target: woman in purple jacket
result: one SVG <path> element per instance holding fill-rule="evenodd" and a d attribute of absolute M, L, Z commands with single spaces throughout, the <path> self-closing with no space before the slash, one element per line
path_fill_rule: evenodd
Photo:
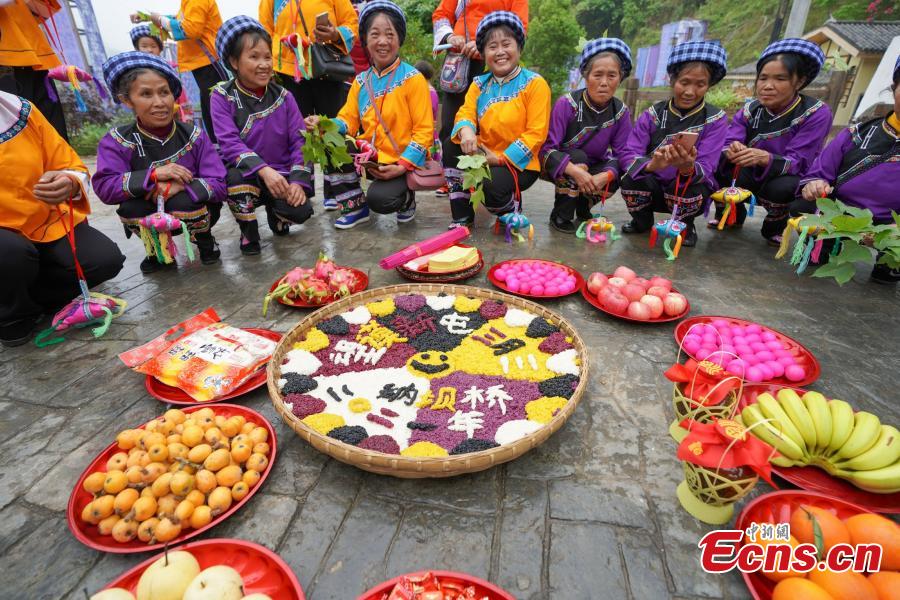
<path fill-rule="evenodd" d="M 128 237 L 139 232 L 139 220 L 157 211 L 157 194 L 166 193 L 165 210 L 186 224 L 192 241 L 197 245 L 202 264 L 218 263 L 220 252 L 210 230 L 217 219 L 225 196 L 225 169 L 212 143 L 202 128 L 175 120 L 174 103 L 182 88 L 177 72 L 163 59 L 152 54 L 130 51 L 112 57 L 103 64 L 104 76 L 117 101 L 124 102 L 135 114 L 135 123 L 113 128 L 100 141 L 97 153 L 97 169 L 92 181 L 97 196 L 106 204 L 115 205 Z M 143 273 L 151 273 L 167 266 L 157 262 L 155 254 L 148 254 L 139 267 Z"/>
<path fill-rule="evenodd" d="M 800 181 L 802 198 L 796 200 L 790 207 L 792 215 L 816 212 L 816 199 L 828 196 L 853 207 L 871 210 L 875 224 L 895 224 L 900 210 L 900 195 L 897 190 L 900 179 L 900 57 L 894 67 L 892 87 L 894 106 L 892 112 L 886 116 L 855 125 L 840 132 L 816 158 L 805 177 Z M 900 269 L 892 269 L 882 264 L 876 264 L 872 272 L 872 279 L 878 283 L 895 284 L 900 280 Z"/>
<path fill-rule="evenodd" d="M 587 43 L 582 53 L 580 68 L 587 87 L 566 94 L 557 100 L 550 117 L 549 133 L 540 153 L 543 176 L 556 184 L 555 202 L 550 218 L 551 227 L 564 233 L 575 233 L 577 228 L 573 220 L 576 216 L 580 222 L 591 218 L 591 207 L 606 193 L 614 193 L 618 187 L 619 163 L 625 152 L 625 145 L 632 128 L 629 110 L 614 94 L 621 81 L 629 76 L 632 66 L 630 49 L 622 40 L 615 38 L 598 38 Z"/>
<path fill-rule="evenodd" d="M 261 252 L 256 210 L 260 205 L 265 207 L 269 227 L 275 236 L 288 235 L 291 224 L 301 224 L 312 216 L 313 210 L 307 197 L 313 194 L 311 171 L 302 157 L 304 121 L 294 97 L 284 88 L 273 82 L 273 65 L 270 36 L 258 21 L 246 16 L 236 16 L 226 21 L 217 33 L 216 46 L 218 54 L 228 63 L 235 75 L 234 79 L 216 84 L 211 95 L 211 114 L 221 153 L 227 167 L 228 205 L 241 230 L 240 249 L 243 255 L 257 255 Z"/>
<path fill-rule="evenodd" d="M 777 246 L 788 217 L 788 210 L 800 178 L 804 176 L 823 145 L 832 124 L 832 114 L 827 104 L 799 93 L 817 76 L 824 62 L 824 54 L 816 44 L 802 39 L 788 38 L 769 45 L 762 53 L 756 67 L 756 98 L 752 99 L 735 115 L 729 128 L 717 176 L 720 187 L 730 186 L 737 170 L 737 186 L 752 191 L 767 212 L 761 233 L 772 244 Z M 737 226 L 743 225 L 747 210 L 742 203 L 737 205 Z M 724 209 L 718 205 L 715 219 L 710 220 L 708 226 L 714 229 Z"/>
<path fill-rule="evenodd" d="M 714 174 L 722 150 L 728 123 L 726 112 L 705 102 L 705 95 L 709 88 L 723 79 L 727 69 L 725 49 L 717 42 L 684 42 L 674 47 L 668 59 L 667 69 L 672 87 L 672 98 L 654 104 L 639 117 L 628 139 L 625 156 L 620 165 L 627 170 L 621 184 L 622 194 L 633 220 L 622 227 L 623 234 L 647 232 L 654 225 L 653 212 L 673 212 L 677 205 L 678 219 L 686 224 L 683 246 L 695 246 L 698 241 L 693 219 L 701 212 L 705 202 L 716 185 Z"/>

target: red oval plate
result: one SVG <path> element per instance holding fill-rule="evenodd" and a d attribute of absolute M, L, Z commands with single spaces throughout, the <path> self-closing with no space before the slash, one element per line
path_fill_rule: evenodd
<path fill-rule="evenodd" d="M 95 526 L 81 520 L 80 516 L 85 506 L 93 499 L 92 495 L 83 489 L 83 480 L 94 471 L 105 471 L 105 464 L 112 455 L 119 451 L 117 443 L 113 442 L 95 458 L 80 476 L 70 496 L 67 507 L 67 520 L 70 531 L 84 545 L 97 550 L 118 554 L 128 554 L 146 552 L 163 548 L 165 543 L 147 544 L 137 539 L 127 543 L 116 542 L 111 536 L 101 535 Z M 269 462 L 259 481 L 242 500 L 233 503 L 229 509 L 200 529 L 190 529 L 169 542 L 171 546 L 192 538 L 209 529 L 226 519 L 247 503 L 260 488 L 270 473 L 276 457 L 277 441 L 275 431 L 269 422 L 257 412 L 243 406 L 228 404 L 219 404 L 214 406 L 215 413 L 223 416 L 242 415 L 249 421 L 265 427 L 269 433 L 269 442 L 270 447 Z M 197 405 L 181 409 L 186 413 L 192 413 L 205 407 Z M 139 426 L 144 429 L 146 423 Z"/>
<path fill-rule="evenodd" d="M 227 565 L 238 571 L 243 578 L 245 595 L 256 593 L 268 594 L 273 600 L 305 600 L 305 596 L 297 578 L 290 568 L 279 556 L 263 546 L 251 542 L 235 539 L 209 539 L 190 543 L 177 547 L 170 546 L 170 551 L 188 551 L 196 558 L 202 570 L 215 565 Z M 140 577 L 148 567 L 164 555 L 159 554 L 141 563 L 120 576 L 103 589 L 123 588 L 135 595 Z"/>
<path fill-rule="evenodd" d="M 511 259 L 493 265 L 489 270 L 487 276 L 490 282 L 496 287 L 508 293 L 523 297 L 535 299 L 547 299 L 564 297 L 579 292 L 585 285 L 585 281 L 582 275 L 576 270 L 564 264 L 552 261 L 541 259 Z M 503 266 L 519 262 L 539 262 L 563 268 L 576 277 L 576 286 L 574 290 L 566 294 L 546 295 L 541 296 L 510 291 L 505 283 L 496 279 L 495 274 L 496 270 Z"/>
<path fill-rule="evenodd" d="M 772 471 L 781 478 L 806 491 L 820 493 L 843 499 L 873 512 L 889 514 L 900 514 L 900 492 L 889 494 L 877 494 L 858 488 L 848 481 L 833 476 L 824 470 L 814 466 L 798 467 L 780 467 L 772 465 Z M 807 391 L 796 387 L 770 384 L 750 384 L 745 386 L 739 404 L 740 409 L 755 402 L 758 395 L 768 391 L 774 396 L 781 388 L 791 387 L 801 394 Z"/>
<path fill-rule="evenodd" d="M 238 397 L 266 384 L 266 362 L 255 373 L 240 386 L 228 394 L 208 401 L 202 402 L 195 400 L 183 390 L 163 383 L 150 375 L 145 375 L 145 388 L 149 394 L 160 401 L 175 405 L 193 405 L 197 404 L 208 405 L 229 400 Z M 283 336 L 276 332 L 267 329 L 251 328 L 244 328 L 247 331 L 275 341 L 280 341 Z"/>
<path fill-rule="evenodd" d="M 319 308 L 338 300 L 333 295 L 328 299 L 321 303 L 315 304 L 297 300 L 292 301 L 284 298 L 278 298 L 277 300 L 280 304 L 296 308 Z M 367 288 L 369 281 L 368 275 L 361 270 L 350 267 L 341 267 L 351 271 L 358 277 L 357 285 L 351 289 L 351 294 L 359 292 Z M 270 293 L 276 288 L 281 278 L 270 286 Z"/>
<path fill-rule="evenodd" d="M 685 317 L 690 311 L 690 303 L 686 296 L 685 297 L 687 304 L 686 308 L 681 314 L 674 316 L 662 316 L 656 319 L 652 319 L 644 321 L 632 318 L 627 315 L 621 315 L 614 313 L 603 307 L 596 295 L 592 294 L 586 285 L 582 287 L 581 292 L 586 301 L 599 310 L 615 318 L 632 322 L 650 324 L 676 321 Z M 682 293 L 672 286 L 671 291 L 675 293 Z M 612 277 L 612 275 L 607 275 L 607 277 Z"/>
<path fill-rule="evenodd" d="M 785 523 L 790 521 L 791 513 L 801 504 L 811 505 L 828 510 L 842 519 L 868 512 L 863 508 L 827 495 L 813 492 L 787 491 L 776 491 L 756 498 L 743 507 L 735 523 L 735 529 L 744 531 L 753 522 Z M 773 588 L 777 584 L 758 572 L 741 574 L 754 600 L 771 600 Z"/>
<path fill-rule="evenodd" d="M 485 597 L 489 600 L 515 600 L 514 596 L 491 583 L 470 575 L 458 572 L 433 570 L 435 571 L 422 571 L 402 575 L 381 584 L 365 592 L 356 599 L 359 600 L 381 600 L 382 596 L 389 593 L 402 577 L 414 577 L 423 575 L 428 572 L 432 573 L 442 581 L 447 580 L 451 582 L 475 586 L 476 596 L 480 600 Z"/>
<path fill-rule="evenodd" d="M 720 319 L 727 321 L 732 324 L 745 325 L 756 324 L 772 332 L 778 336 L 779 340 L 786 344 L 800 365 L 805 368 L 807 375 L 803 380 L 795 382 L 790 381 L 783 376 L 759 382 L 761 384 L 777 384 L 783 387 L 799 387 L 811 384 L 818 379 L 821 371 L 819 362 L 810 351 L 797 341 L 775 329 L 761 324 L 739 318 L 724 316 L 709 316 L 703 315 L 685 319 L 676 326 L 674 333 L 676 341 L 680 346 L 683 339 L 691 327 L 696 324 L 707 323 Z M 693 357 L 685 348 L 685 353 Z"/>

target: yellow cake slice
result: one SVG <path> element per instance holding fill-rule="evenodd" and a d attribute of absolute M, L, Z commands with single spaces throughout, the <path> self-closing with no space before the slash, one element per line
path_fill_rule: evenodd
<path fill-rule="evenodd" d="M 430 273 L 443 273 L 461 270 L 475 265 L 478 260 L 478 254 L 476 248 L 472 247 L 467 247 L 453 246 L 430 257 L 428 263 L 428 269 Z"/>

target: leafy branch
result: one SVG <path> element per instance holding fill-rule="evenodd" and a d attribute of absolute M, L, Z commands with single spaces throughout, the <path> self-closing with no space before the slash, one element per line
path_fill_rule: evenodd
<path fill-rule="evenodd" d="M 483 184 L 485 180 L 491 180 L 491 171 L 485 156 L 481 154 L 475 154 L 470 156 L 466 155 L 461 155 L 458 159 L 458 167 L 463 173 L 463 181 L 462 186 L 464 190 L 475 190 L 471 193 L 470 202 L 476 210 L 480 205 L 484 203 L 484 197 Z"/>
<path fill-rule="evenodd" d="M 306 140 L 302 149 L 303 157 L 306 162 L 318 164 L 324 168 L 338 169 L 344 165 L 351 163 L 352 159 L 347 148 L 344 136 L 340 132 L 337 123 L 327 117 L 321 116 L 316 128 L 308 128 L 301 132 Z"/>

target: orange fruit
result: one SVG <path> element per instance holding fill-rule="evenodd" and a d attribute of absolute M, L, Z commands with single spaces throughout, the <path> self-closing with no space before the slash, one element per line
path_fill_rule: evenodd
<path fill-rule="evenodd" d="M 853 544 L 880 544 L 882 548 L 882 555 L 881 570 L 900 570 L 900 526 L 887 518 L 874 514 L 860 514 L 849 518 L 845 522 Z"/>
<path fill-rule="evenodd" d="M 792 570 L 784 571 L 767 571 L 762 568 L 759 572 L 767 578 L 773 581 L 780 581 L 792 577 L 805 578 L 806 574 Z M 757 542 L 764 550 L 768 544 L 776 543 L 783 544 L 783 540 L 766 540 L 758 539 Z M 790 536 L 789 542 L 792 548 L 796 548 L 799 544 L 799 542 L 794 536 Z"/>
<path fill-rule="evenodd" d="M 801 505 L 793 511 L 790 521 L 790 532 L 801 543 L 815 544 L 813 518 L 815 518 L 822 533 L 825 552 L 836 544 L 843 543 L 850 544 L 851 540 L 847 526 L 836 516 L 827 510 L 818 507 L 807 505 Z"/>
<path fill-rule="evenodd" d="M 772 600 L 836 600 L 820 587 L 806 579 L 800 578 L 788 578 L 778 583 L 775 587 L 772 594 Z"/>
<path fill-rule="evenodd" d="M 809 580 L 818 585 L 827 592 L 836 600 L 878 600 L 878 595 L 874 586 L 860 573 L 851 571 L 839 572 L 815 569 L 808 574 Z"/>
<path fill-rule="evenodd" d="M 900 572 L 892 571 L 882 571 L 869 575 L 868 580 L 875 588 L 878 595 L 878 600 L 900 600 Z"/>

